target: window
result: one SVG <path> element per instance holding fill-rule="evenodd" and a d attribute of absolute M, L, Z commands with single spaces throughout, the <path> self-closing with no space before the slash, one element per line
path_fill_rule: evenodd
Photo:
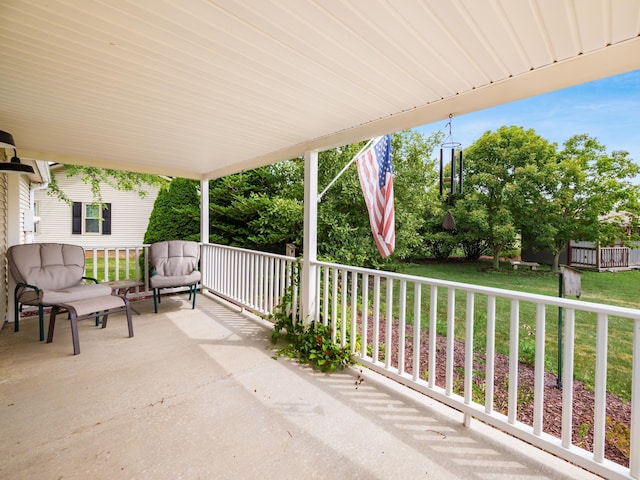
<path fill-rule="evenodd" d="M 72 208 L 72 234 L 107 235 L 111 235 L 111 203 L 102 204 L 92 203 L 74 202 Z"/>
<path fill-rule="evenodd" d="M 34 202 L 33 210 L 34 216 L 34 234 L 35 234 L 39 233 L 39 224 L 40 220 L 39 215 L 40 208 L 39 207 L 39 202 L 35 201 L 37 202 Z"/>
<path fill-rule="evenodd" d="M 101 233 L 101 210 L 100 205 L 96 204 L 84 204 L 84 233 Z"/>

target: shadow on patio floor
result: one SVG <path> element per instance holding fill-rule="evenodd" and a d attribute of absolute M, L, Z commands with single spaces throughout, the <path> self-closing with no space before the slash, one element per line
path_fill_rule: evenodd
<path fill-rule="evenodd" d="M 463 427 L 461 415 L 366 369 L 354 368 L 341 373 L 321 374 L 287 359 L 274 360 L 269 328 L 263 321 L 201 294 L 195 311 L 183 295 L 164 297 L 158 314 L 153 314 L 152 300 L 134 304 L 142 315 L 133 315 L 135 336 L 128 339 L 124 314 L 110 316 L 108 328 L 101 330 L 86 320 L 79 325 L 81 354 L 73 357 L 69 324 L 60 320 L 53 344 L 38 343 L 37 320 L 25 320 L 16 334 L 10 324 L 0 331 L 0 445 L 4 454 L 0 467 L 0 478 L 23 479 L 115 478 L 158 479 L 236 479 L 363 478 L 490 479 L 597 478 L 486 426 Z"/>

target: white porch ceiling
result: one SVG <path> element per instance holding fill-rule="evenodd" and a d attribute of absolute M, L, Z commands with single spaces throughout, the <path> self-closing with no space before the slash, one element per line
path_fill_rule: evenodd
<path fill-rule="evenodd" d="M 0 7 L 0 128 L 13 134 L 22 157 L 197 178 L 215 177 L 301 155 L 306 149 L 323 149 L 431 122 L 529 96 L 640 68 L 640 0 L 163 0 L 1 0 Z"/>

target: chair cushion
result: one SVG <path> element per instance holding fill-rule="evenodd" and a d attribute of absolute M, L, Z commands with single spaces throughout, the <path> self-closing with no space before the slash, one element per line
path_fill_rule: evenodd
<path fill-rule="evenodd" d="M 40 293 L 40 301 L 43 305 L 48 306 L 56 305 L 99 297 L 111 295 L 112 290 L 110 286 L 103 284 L 95 284 L 91 283 L 87 284 L 82 283 L 68 288 L 56 290 L 42 290 Z"/>
<path fill-rule="evenodd" d="M 89 299 L 79 300 L 65 303 L 64 306 L 72 308 L 78 317 L 84 316 L 93 313 L 100 313 L 112 309 L 121 308 L 126 305 L 124 300 L 121 296 L 109 295 L 102 296 Z"/>
<path fill-rule="evenodd" d="M 189 275 L 197 269 L 200 251 L 198 242 L 175 240 L 173 241 L 156 242 L 150 246 L 150 258 L 152 267 L 155 271 L 155 275 L 164 276 L 173 276 L 177 277 L 182 276 Z"/>
<path fill-rule="evenodd" d="M 150 278 L 150 284 L 151 288 L 166 288 L 192 285 L 198 283 L 201 279 L 201 271 L 194 271 L 189 274 L 185 275 L 170 276 L 160 275 L 155 275 Z"/>
<path fill-rule="evenodd" d="M 49 243 L 37 243 L 33 244 L 14 245 L 8 249 L 8 261 L 11 274 L 17 283 L 25 283 L 36 286 L 42 290 L 59 290 L 78 285 L 82 280 L 85 267 L 85 255 L 84 250 L 81 246 L 65 244 Z"/>

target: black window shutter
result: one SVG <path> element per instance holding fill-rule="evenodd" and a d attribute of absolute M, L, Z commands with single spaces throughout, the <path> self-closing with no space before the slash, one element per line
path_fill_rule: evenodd
<path fill-rule="evenodd" d="M 105 203 L 102 209 L 102 217 L 103 221 L 102 228 L 102 235 L 111 235 L 111 203 Z"/>
<path fill-rule="evenodd" d="M 82 234 L 82 202 L 73 202 L 72 211 L 72 234 Z"/>

